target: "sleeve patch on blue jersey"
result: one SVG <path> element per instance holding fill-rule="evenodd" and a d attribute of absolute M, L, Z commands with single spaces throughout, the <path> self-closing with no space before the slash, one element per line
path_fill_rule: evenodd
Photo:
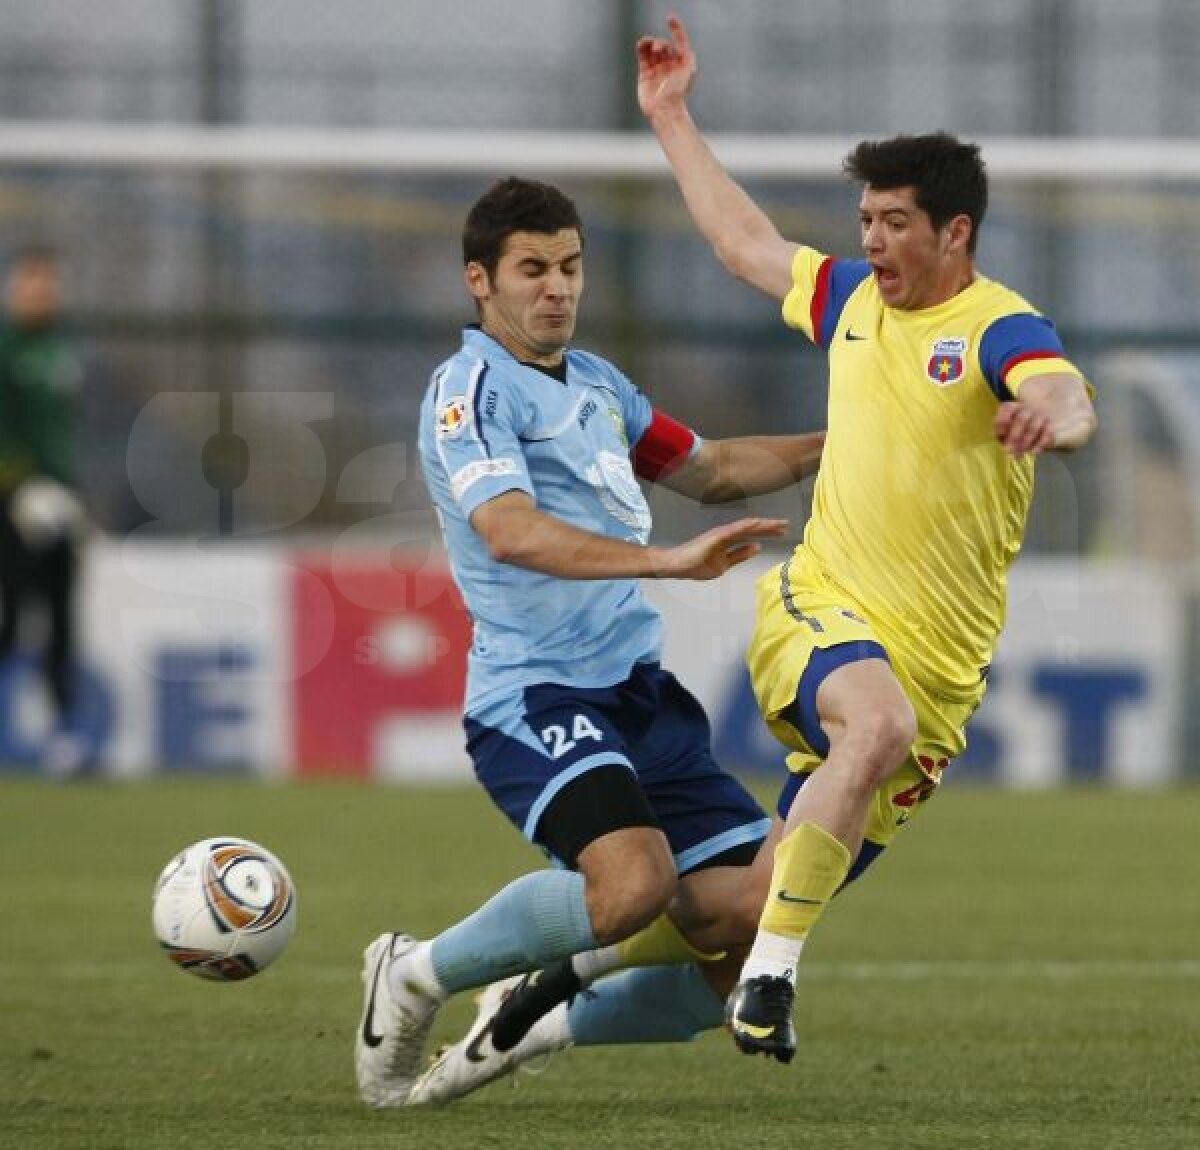
<path fill-rule="evenodd" d="M 478 481 L 485 478 L 519 474 L 519 469 L 515 461 L 509 458 L 498 458 L 494 459 L 475 460 L 463 467 L 451 477 L 451 488 L 455 499 L 461 501 L 466 492 Z"/>
<path fill-rule="evenodd" d="M 436 424 L 437 435 L 440 439 L 455 438 L 461 434 L 466 423 L 466 403 L 464 397 L 456 396 L 441 405 L 437 413 Z"/>

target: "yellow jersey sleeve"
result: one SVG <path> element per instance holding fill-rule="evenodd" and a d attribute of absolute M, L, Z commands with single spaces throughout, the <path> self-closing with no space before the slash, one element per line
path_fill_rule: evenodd
<path fill-rule="evenodd" d="M 801 246 L 796 251 L 792 265 L 792 287 L 782 304 L 782 312 L 785 323 L 789 326 L 800 330 L 811 339 L 815 340 L 813 318 L 813 305 L 822 271 L 826 268 L 826 279 L 831 258 L 812 248 Z"/>
<path fill-rule="evenodd" d="M 1036 376 L 1062 373 L 1076 375 L 1083 379 L 1083 373 L 1066 357 L 1054 325 L 1042 316 L 1029 312 L 1002 316 L 991 323 L 984 333 L 979 350 L 980 365 L 990 388 L 1000 401 L 1015 399 L 1023 383 Z M 1095 395 L 1092 386 L 1084 379 L 1090 395 Z"/>
<path fill-rule="evenodd" d="M 789 326 L 800 330 L 819 346 L 827 349 L 849 299 L 870 273 L 866 260 L 843 260 L 830 257 L 814 249 L 801 246 L 794 256 L 792 267 L 793 285 L 782 305 L 783 318 Z"/>

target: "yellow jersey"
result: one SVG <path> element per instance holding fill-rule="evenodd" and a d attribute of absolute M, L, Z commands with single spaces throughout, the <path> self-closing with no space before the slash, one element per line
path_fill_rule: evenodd
<path fill-rule="evenodd" d="M 922 310 L 899 310 L 884 304 L 868 262 L 839 260 L 802 246 L 792 262 L 793 285 L 783 304 L 783 318 L 827 351 L 829 359 L 828 431 L 803 548 L 826 580 L 852 601 L 915 680 L 950 699 L 976 696 L 1005 619 L 1007 572 L 1022 543 L 1033 488 L 1034 458 L 1012 459 L 994 437 L 993 421 L 999 401 L 1013 399 L 1026 379 L 1042 374 L 1079 371 L 1065 358 L 1055 328 L 1016 293 L 981 276 L 947 302 Z"/>

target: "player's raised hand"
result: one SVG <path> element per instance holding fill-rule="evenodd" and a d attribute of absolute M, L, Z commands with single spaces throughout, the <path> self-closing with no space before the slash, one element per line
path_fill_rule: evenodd
<path fill-rule="evenodd" d="M 682 103 L 686 98 L 697 73 L 697 62 L 685 27 L 677 15 L 671 14 L 666 18 L 671 39 L 649 36 L 640 38 L 636 47 L 638 63 L 638 100 L 643 114 L 649 118 L 673 103 Z"/>
<path fill-rule="evenodd" d="M 661 551 L 662 562 L 655 572 L 656 577 L 707 580 L 718 578 L 733 567 L 757 555 L 761 550 L 760 540 L 782 537 L 788 526 L 787 520 L 759 517 L 742 519 L 710 530 L 684 543 Z"/>
<path fill-rule="evenodd" d="M 1036 454 L 1055 447 L 1055 435 L 1051 419 L 1048 414 L 1024 403 L 1009 401 L 999 404 L 994 420 L 994 431 L 997 439 L 1014 458 L 1020 458 L 1028 453 Z"/>

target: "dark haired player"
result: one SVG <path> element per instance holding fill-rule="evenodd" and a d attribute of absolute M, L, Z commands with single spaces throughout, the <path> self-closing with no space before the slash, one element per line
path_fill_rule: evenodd
<path fill-rule="evenodd" d="M 636 475 L 703 502 L 721 502 L 781 489 L 816 470 L 823 437 L 819 434 L 706 440 L 661 412 L 609 361 L 570 346 L 584 280 L 584 230 L 572 201 L 552 186 L 510 177 L 494 185 L 470 210 L 462 238 L 466 286 L 477 306 L 480 323 L 465 330 L 462 348 L 435 371 L 421 412 L 419 442 L 423 471 L 441 521 L 454 574 L 474 622 L 465 711 L 468 752 L 491 799 L 526 836 L 564 866 L 521 876 L 468 918 L 426 942 L 386 932 L 366 949 L 364 1011 L 355 1054 L 360 1094 L 373 1107 L 399 1106 L 407 1101 L 435 1009 L 449 995 L 594 948 L 620 946 L 623 964 L 686 963 L 664 969 L 691 994 L 706 1026 L 717 1023 L 738 962 L 710 971 L 716 994 L 688 961 L 750 936 L 734 895 L 770 824 L 755 800 L 712 760 L 707 718 L 699 704 L 660 663 L 661 618 L 640 593 L 639 578 L 713 579 L 759 551 L 757 540 L 782 535 L 783 520 L 744 518 L 669 548 L 649 544 L 650 514 Z"/>
<path fill-rule="evenodd" d="M 978 148 L 942 133 L 861 143 L 846 160 L 845 172 L 863 187 L 859 204 L 863 258 L 845 261 L 788 241 L 718 163 L 687 111 L 697 63 L 681 20 L 669 18 L 670 38 L 647 37 L 638 43 L 638 101 L 670 162 L 693 220 L 729 271 L 783 303 L 783 318 L 829 354 L 829 432 L 805 537 L 788 560 L 762 577 L 748 663 L 763 717 L 788 750 L 789 774 L 765 848 L 745 877 L 762 912 L 756 939 L 727 1005 L 726 1021 L 740 1050 L 791 1061 L 796 1043 L 792 1019 L 796 965 L 806 938 L 835 892 L 867 867 L 936 788 L 947 765 L 964 751 L 966 722 L 979 704 L 1005 614 L 1007 573 L 1022 543 L 1038 452 L 1082 448 L 1097 426 L 1089 386 L 1064 353 L 1054 327 L 1017 294 L 978 272 L 974 256 L 987 201 L 987 178 Z M 562 967 L 488 996 L 467 1040 L 448 1051 L 419 1092 L 429 1102 L 458 1097 L 540 1052 L 571 1019 L 554 1000 L 584 982 Z M 599 1001 L 628 991 L 609 979 L 593 987 Z M 461 1057 L 471 1040 L 486 1057 Z"/>

